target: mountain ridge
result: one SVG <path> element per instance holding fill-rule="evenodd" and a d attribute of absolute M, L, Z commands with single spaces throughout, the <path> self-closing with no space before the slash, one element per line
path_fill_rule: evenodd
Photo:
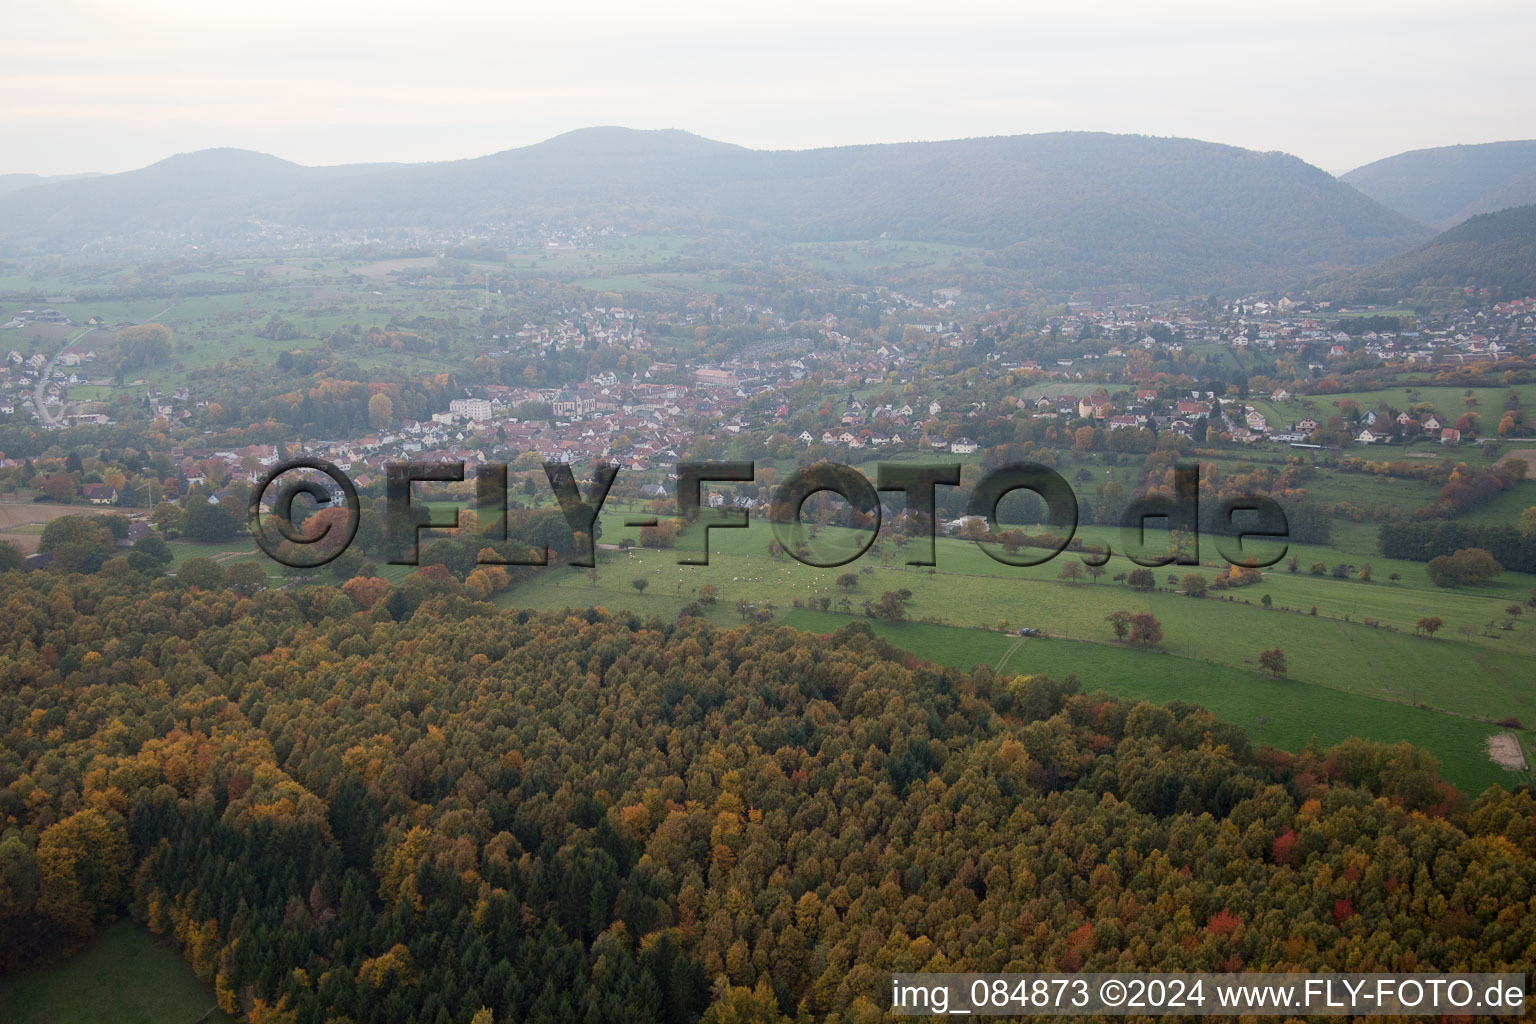
<path fill-rule="evenodd" d="M 46 175 L 22 172 L 0 174 L 0 197 L 19 190 L 46 184 L 96 177 L 100 176 L 99 172 L 83 172 L 53 175 Z"/>
<path fill-rule="evenodd" d="M 1344 296 L 1370 294 L 1408 294 L 1417 289 L 1443 296 L 1467 287 L 1485 288 L 1495 295 L 1507 298 L 1536 294 L 1536 203 L 1477 215 L 1445 231 L 1423 245 L 1381 263 L 1342 277 L 1328 287 Z"/>
<path fill-rule="evenodd" d="M 1391 209 L 1444 231 L 1474 215 L 1536 203 L 1536 140 L 1515 140 L 1500 142 L 1427 148 L 1404 152 L 1359 167 L 1340 176 L 1342 180 Z"/>
<path fill-rule="evenodd" d="M 1072 132 L 785 150 L 752 150 L 674 129 L 645 131 L 607 127 L 576 130 L 532 145 L 444 163 L 305 166 L 247 150 L 221 150 L 179 155 L 138 170 L 0 196 L 0 241 L 12 247 L 71 246 L 144 235 L 235 238 L 255 223 L 297 226 L 321 232 L 412 228 L 466 230 L 507 223 L 595 222 L 685 232 L 731 229 L 789 241 L 859 240 L 880 237 L 977 245 L 995 252 L 997 265 L 1048 286 L 1136 283 L 1169 293 L 1295 280 L 1340 268 L 1367 265 L 1424 241 L 1431 232 L 1297 157 L 1187 139 Z"/>

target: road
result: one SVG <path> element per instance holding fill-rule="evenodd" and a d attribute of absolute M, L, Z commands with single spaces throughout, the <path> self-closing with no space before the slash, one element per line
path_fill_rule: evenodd
<path fill-rule="evenodd" d="M 71 338 L 67 338 L 61 347 L 48 362 L 34 389 L 33 400 L 34 409 L 44 425 L 50 427 L 58 425 L 60 417 L 52 414 L 44 404 L 44 393 L 47 384 L 52 377 L 55 364 L 65 349 L 96 329 L 88 327 L 85 331 Z M 61 394 L 60 413 L 65 408 L 63 399 L 66 395 Z"/>

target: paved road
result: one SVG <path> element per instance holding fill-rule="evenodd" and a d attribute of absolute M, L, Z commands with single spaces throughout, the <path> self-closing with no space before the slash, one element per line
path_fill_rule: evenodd
<path fill-rule="evenodd" d="M 45 426 L 56 426 L 61 418 L 48 411 L 44 404 L 44 393 L 47 384 L 52 377 L 55 364 L 64 350 L 96 329 L 90 328 L 72 338 L 66 338 L 65 342 L 48 362 L 34 389 L 33 399 L 34 409 Z M 60 409 L 61 414 L 65 403 L 61 401 Z M 61 394 L 61 399 L 67 396 Z"/>

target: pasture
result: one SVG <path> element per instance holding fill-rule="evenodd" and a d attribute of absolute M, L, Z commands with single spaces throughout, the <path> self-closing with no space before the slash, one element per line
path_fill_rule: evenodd
<path fill-rule="evenodd" d="M 918 623 L 870 623 L 876 633 L 889 642 L 934 663 L 964 669 L 983 664 L 1004 674 L 1045 674 L 1061 680 L 1074 675 L 1087 693 L 1101 691 L 1125 699 L 1140 699 L 1161 704 L 1183 701 L 1204 706 L 1219 718 L 1243 726 L 1256 747 L 1267 745 L 1294 752 L 1315 741 L 1324 748 L 1356 735 L 1391 742 L 1408 741 L 1431 752 L 1441 764 L 1446 780 L 1473 795 L 1492 785 L 1516 785 L 1526 776 L 1498 768 L 1481 750 L 1487 736 L 1499 730 L 1484 724 L 1387 701 L 1287 679 L 1276 680 L 1252 670 L 1236 670 L 1170 654 L 1147 654 L 1119 646 L 1103 646 L 1056 639 L 1010 637 L 1000 633 Z M 844 616 L 795 610 L 785 616 L 784 624 L 807 631 L 830 632 L 848 621 Z"/>
<path fill-rule="evenodd" d="M 87 948 L 64 963 L 0 977 L 0 1016 L 9 1024 L 83 1024 L 88 1021 L 115 1024 L 194 1024 L 228 1024 L 232 1019 L 217 1009 L 212 987 L 199 980 L 169 944 L 140 925 L 125 919 L 104 927 Z"/>
<path fill-rule="evenodd" d="M 1015 641 L 1003 632 L 1025 626 L 1043 630 L 1053 639 L 1043 645 L 1028 641 L 1003 666 L 1008 672 L 1074 672 L 1088 685 L 1118 685 L 1126 695 L 1162 700 L 1169 689 L 1155 684 L 1160 666 L 1177 666 L 1179 678 L 1195 667 L 1216 691 L 1259 676 L 1257 654 L 1277 646 L 1287 654 L 1288 672 L 1281 684 L 1310 695 L 1305 710 L 1255 712 L 1275 723 L 1334 716 L 1334 706 L 1368 709 L 1335 718 L 1349 730 L 1373 740 L 1424 739 L 1465 787 L 1498 777 L 1473 768 L 1489 762 L 1483 745 L 1495 722 L 1510 717 L 1536 723 L 1536 696 L 1528 685 L 1530 659 L 1536 655 L 1536 617 L 1518 616 L 1506 631 L 1504 607 L 1531 594 L 1533 579 L 1513 573 L 1477 588 L 1447 591 L 1430 586 L 1422 564 L 1373 559 L 1373 580 L 1310 575 L 1311 561 L 1360 563 L 1333 549 L 1296 546 L 1303 570 L 1294 574 L 1274 565 L 1256 585 L 1189 598 L 1166 578 L 1197 572 L 1210 581 L 1216 566 L 1158 568 L 1156 589 L 1142 593 L 1112 579 L 1134 565 L 1117 556 L 1101 579 L 1057 580 L 1072 554 L 1029 569 L 1002 565 L 968 541 L 939 539 L 934 570 L 902 565 L 915 548 L 882 541 L 882 549 L 839 569 L 818 569 L 766 551 L 773 534 L 766 523 L 756 521 L 748 528 L 711 531 L 709 566 L 678 565 L 684 551 L 702 551 L 702 530 L 684 531 L 677 550 L 603 550 L 595 571 L 558 567 L 543 570 L 497 600 L 503 605 L 552 609 L 593 605 L 672 617 L 707 584 L 718 588 L 719 600 L 706 614 L 719 623 L 736 622 L 738 600 L 790 622 L 843 621 L 886 591 L 909 591 L 906 611 L 915 641 L 903 644 L 922 657 L 943 658 L 929 645 L 948 634 L 923 631 L 960 626 L 965 648 L 994 651 L 990 665 L 1005 652 L 982 642 Z M 1119 609 L 1152 613 L 1164 627 L 1164 641 L 1150 653 L 1117 642 L 1105 616 Z M 1054 667 L 1042 669 L 1015 659 L 1045 649 L 1062 652 Z M 619 514 L 608 514 L 602 543 L 611 544 L 626 532 Z M 1437 616 L 1445 623 L 1434 637 L 1414 635 L 1418 618 Z M 1087 540 L 1118 542 L 1117 532 L 1094 526 L 1081 531 Z M 849 531 L 825 530 L 816 541 L 828 545 Z M 1277 731 L 1277 746 L 1297 740 L 1296 734 Z"/>

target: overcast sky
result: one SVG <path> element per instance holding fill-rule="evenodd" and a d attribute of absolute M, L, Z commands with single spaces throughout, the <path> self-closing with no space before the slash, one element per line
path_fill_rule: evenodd
<path fill-rule="evenodd" d="M 177 153 L 224 145 L 259 150 L 305 164 L 456 159 L 529 144 L 570 129 L 595 125 L 681 129 L 754 148 L 790 148 L 1064 130 L 1094 130 L 1182 136 L 1292 153 L 1335 173 L 1407 148 L 1536 137 L 1536 90 L 1529 70 L 1536 37 L 1536 4 L 1528 0 L 1277 0 L 1271 3 L 1172 0 L 841 2 L 834 0 L 593 2 L 321 0 L 51 1 L 8 5 L 0 64 L 0 172 L 122 171 Z"/>

